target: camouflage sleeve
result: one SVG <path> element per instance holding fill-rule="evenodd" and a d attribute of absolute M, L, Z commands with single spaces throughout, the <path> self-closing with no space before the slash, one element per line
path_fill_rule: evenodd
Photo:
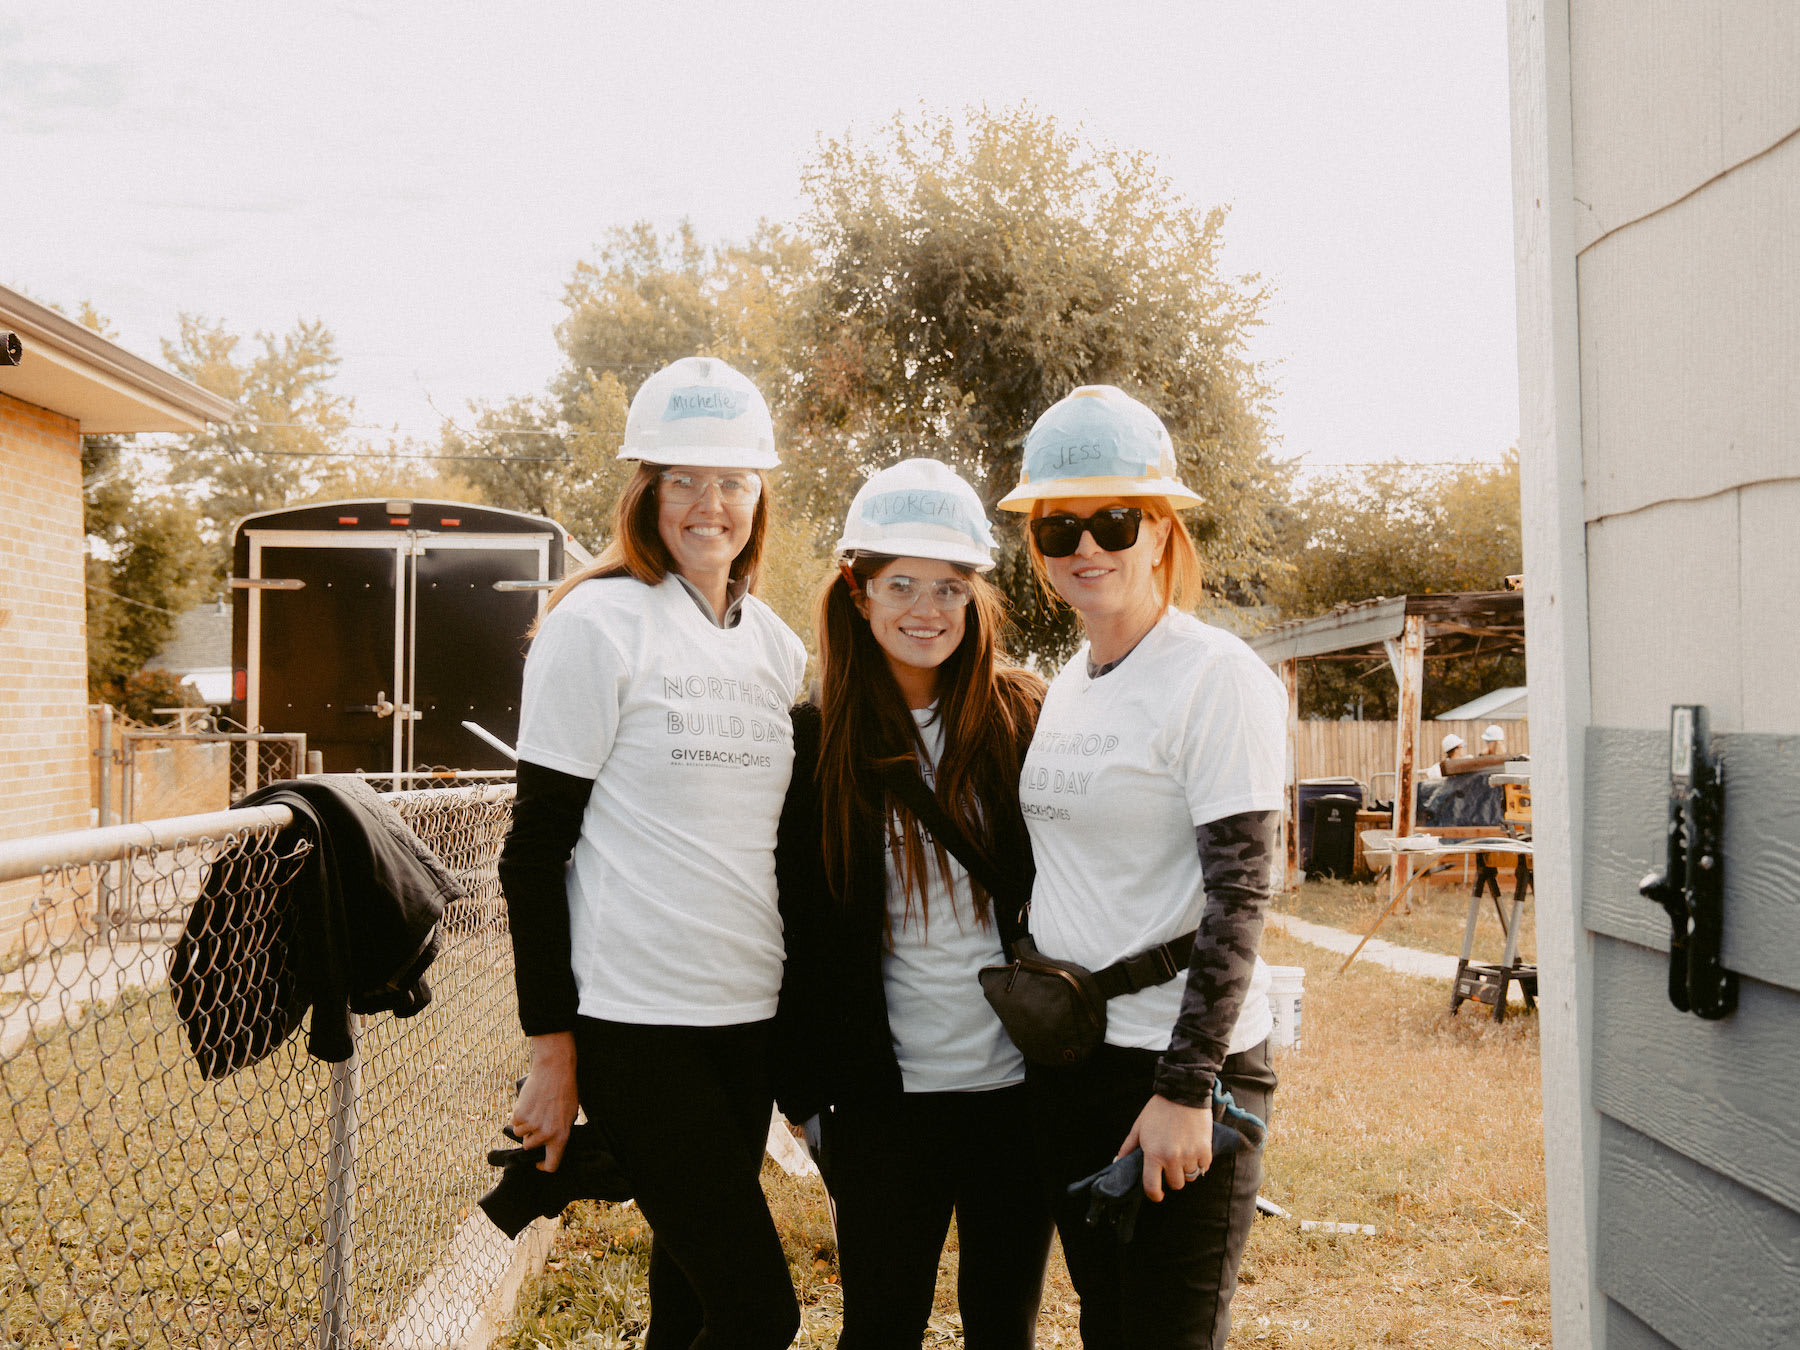
<path fill-rule="evenodd" d="M 1213 1082 L 1222 1063 L 1252 975 L 1271 889 L 1271 871 L 1279 831 L 1279 812 L 1259 811 L 1236 814 L 1195 828 L 1205 885 L 1206 902 L 1191 958 L 1181 1008 L 1168 1050 L 1160 1057 L 1154 1083 L 1157 1094 L 1184 1106 L 1209 1105 Z"/>

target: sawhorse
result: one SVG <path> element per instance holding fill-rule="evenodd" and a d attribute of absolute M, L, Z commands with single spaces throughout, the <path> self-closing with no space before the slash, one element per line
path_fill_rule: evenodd
<path fill-rule="evenodd" d="M 1454 1015 L 1463 1001 L 1471 999 L 1493 1005 L 1493 1021 L 1504 1021 L 1509 983 L 1518 983 L 1528 1008 L 1534 1008 L 1538 985 L 1537 966 L 1522 964 L 1518 958 L 1520 918 L 1526 892 L 1533 886 L 1530 854 L 1509 854 L 1515 859 L 1515 879 L 1509 917 L 1502 907 L 1498 873 L 1488 853 L 1478 853 L 1476 878 L 1470 901 L 1462 950 L 1453 984 L 1450 1010 Z M 1483 894 L 1490 890 L 1495 910 L 1505 935 L 1504 956 L 1499 965 L 1470 960 Z"/>

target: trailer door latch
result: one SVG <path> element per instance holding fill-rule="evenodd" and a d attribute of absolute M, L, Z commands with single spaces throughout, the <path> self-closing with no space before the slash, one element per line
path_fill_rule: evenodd
<path fill-rule="evenodd" d="M 371 704 L 361 705 L 346 705 L 345 711 L 349 713 L 360 713 L 371 714 L 384 719 L 392 715 L 396 710 L 396 705 L 387 699 L 384 691 L 378 691 L 377 701 Z"/>
<path fill-rule="evenodd" d="M 1639 884 L 1640 894 L 1662 906 L 1671 921 L 1669 997 L 1674 1007 L 1710 1020 L 1726 1017 L 1737 1008 L 1738 977 L 1722 967 L 1723 899 L 1723 765 L 1711 749 L 1708 712 L 1704 705 L 1677 705 L 1672 708 L 1670 730 L 1670 784 L 1666 830 L 1666 863 Z"/>

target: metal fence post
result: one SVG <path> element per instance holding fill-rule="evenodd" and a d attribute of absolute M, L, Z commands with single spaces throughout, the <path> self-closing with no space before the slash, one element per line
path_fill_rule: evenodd
<path fill-rule="evenodd" d="M 104 829 L 112 824 L 111 792 L 113 748 L 113 709 L 110 704 L 103 703 L 98 706 L 99 729 L 98 768 L 99 799 L 97 825 Z M 109 863 L 98 866 L 94 919 L 103 932 L 112 901 L 113 881 L 113 866 Z"/>
<path fill-rule="evenodd" d="M 349 1059 L 331 1066 L 329 1085 L 329 1138 L 320 1294 L 319 1350 L 349 1350 L 352 1344 L 355 1253 L 356 1160 L 361 1068 L 359 1049 L 361 1016 L 351 1015 L 352 1052 Z"/>

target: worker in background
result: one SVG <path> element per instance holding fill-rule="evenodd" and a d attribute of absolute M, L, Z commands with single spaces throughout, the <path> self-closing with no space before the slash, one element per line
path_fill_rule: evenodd
<path fill-rule="evenodd" d="M 1423 777 L 1439 780 L 1451 772 L 1449 765 L 1452 759 L 1465 745 L 1463 738 L 1454 732 L 1444 734 L 1441 744 L 1441 760 L 1425 769 Z"/>
<path fill-rule="evenodd" d="M 1483 733 L 1483 752 L 1475 755 L 1463 753 L 1465 742 L 1457 733 L 1447 733 L 1443 739 L 1443 758 L 1426 773 L 1426 777 L 1446 777 L 1496 769 L 1506 762 L 1507 757 L 1500 743 L 1503 738 L 1499 728 L 1491 724 Z"/>

